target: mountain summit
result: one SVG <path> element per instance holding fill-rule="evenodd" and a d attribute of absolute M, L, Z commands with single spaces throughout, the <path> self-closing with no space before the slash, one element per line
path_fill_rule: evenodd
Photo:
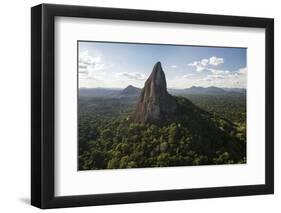
<path fill-rule="evenodd" d="M 121 91 L 120 95 L 123 96 L 139 96 L 141 91 L 142 90 L 138 88 L 131 85 L 127 86 L 124 90 Z"/>
<path fill-rule="evenodd" d="M 133 116 L 133 121 L 137 123 L 162 123 L 162 121 L 167 121 L 171 119 L 176 110 L 177 106 L 176 99 L 167 92 L 167 87 L 165 73 L 164 73 L 160 62 L 157 62 L 154 66 L 152 71 L 149 77 L 146 81 L 144 87 L 141 92 L 140 96 L 138 100 L 137 105 L 135 112 Z"/>

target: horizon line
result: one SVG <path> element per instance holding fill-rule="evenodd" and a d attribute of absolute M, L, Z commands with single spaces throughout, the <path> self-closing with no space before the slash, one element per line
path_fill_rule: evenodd
<path fill-rule="evenodd" d="M 206 86 L 208 87 L 201 86 L 197 86 L 193 85 L 193 86 L 181 88 L 174 88 L 170 87 L 172 88 L 167 87 L 167 91 L 169 89 L 189 89 L 193 87 L 207 88 L 216 87 L 214 88 L 227 89 L 245 89 L 245 90 L 248 88 L 240 87 L 227 87 L 211 86 Z M 78 87 L 78 89 L 116 89 L 114 90 L 120 89 L 124 89 L 128 87 L 128 86 L 132 86 L 136 88 L 142 89 L 144 87 L 137 87 L 133 85 L 128 85 L 124 87 Z"/>

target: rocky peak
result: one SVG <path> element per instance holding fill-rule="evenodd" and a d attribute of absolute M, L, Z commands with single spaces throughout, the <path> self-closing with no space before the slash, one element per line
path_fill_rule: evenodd
<path fill-rule="evenodd" d="M 167 91 L 167 88 L 165 74 L 163 70 L 160 62 L 157 62 L 154 66 L 152 71 L 150 75 L 145 84 L 146 85 L 153 84 L 154 87 L 163 91 Z"/>
<path fill-rule="evenodd" d="M 169 120 L 175 111 L 177 106 L 176 101 L 167 91 L 167 87 L 165 74 L 163 70 L 160 62 L 157 62 L 154 66 L 152 71 L 149 77 L 146 81 L 143 89 L 139 98 L 135 112 L 133 116 L 133 121 L 139 123 L 154 123 L 158 124 Z"/>
<path fill-rule="evenodd" d="M 134 89 L 135 87 L 131 85 L 130 85 L 125 88 L 127 89 Z"/>
<path fill-rule="evenodd" d="M 131 85 L 127 86 L 124 90 L 121 91 L 120 95 L 123 96 L 138 96 L 140 94 L 141 90 L 141 89 L 138 88 Z"/>

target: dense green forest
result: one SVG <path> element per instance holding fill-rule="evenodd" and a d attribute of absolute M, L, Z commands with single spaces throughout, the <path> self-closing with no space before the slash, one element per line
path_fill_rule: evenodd
<path fill-rule="evenodd" d="M 130 121 L 130 116 L 134 109 L 137 101 L 136 97 L 124 97 L 120 98 L 108 97 L 104 98 L 100 97 L 79 97 L 79 170 L 131 168 L 200 165 L 246 163 L 246 96 L 239 94 L 225 94 L 221 95 L 195 94 L 177 98 L 177 102 L 183 106 L 182 111 L 196 111 L 189 116 L 163 125 L 143 124 L 137 124 Z M 196 106 L 189 109 L 184 106 L 192 106 L 191 102 Z"/>

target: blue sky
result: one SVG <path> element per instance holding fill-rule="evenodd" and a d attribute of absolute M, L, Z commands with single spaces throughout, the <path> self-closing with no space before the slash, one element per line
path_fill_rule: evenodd
<path fill-rule="evenodd" d="M 122 88 L 131 85 L 142 88 L 154 65 L 157 61 L 161 62 L 164 71 L 166 75 L 167 84 L 168 88 L 187 88 L 193 86 L 201 86 L 206 87 L 210 86 L 225 87 L 233 87 L 246 88 L 247 61 L 246 56 L 247 50 L 244 48 L 233 48 L 173 45 L 142 44 L 122 43 L 96 42 L 78 42 L 78 56 L 79 64 L 78 68 L 79 74 L 79 87 L 85 87 L 94 88 L 98 87 L 113 88 Z"/>

